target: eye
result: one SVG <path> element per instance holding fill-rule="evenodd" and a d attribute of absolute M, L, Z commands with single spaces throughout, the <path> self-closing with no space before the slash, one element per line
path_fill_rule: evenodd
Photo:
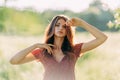
<path fill-rule="evenodd" d="M 66 25 L 64 25 L 63 28 L 66 28 Z"/>
<path fill-rule="evenodd" d="M 59 24 L 54 25 L 57 27 L 59 27 Z"/>
<path fill-rule="evenodd" d="M 63 25 L 63 28 L 66 28 L 66 25 Z"/>

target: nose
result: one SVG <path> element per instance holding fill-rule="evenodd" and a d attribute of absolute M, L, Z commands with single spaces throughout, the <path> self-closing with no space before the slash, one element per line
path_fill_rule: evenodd
<path fill-rule="evenodd" d="M 64 28 L 63 27 L 61 24 L 59 27 L 60 30 Z"/>

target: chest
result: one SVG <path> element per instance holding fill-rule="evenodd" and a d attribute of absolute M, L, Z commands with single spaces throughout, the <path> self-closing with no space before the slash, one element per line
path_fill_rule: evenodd
<path fill-rule="evenodd" d="M 64 55 L 66 56 L 62 57 L 62 60 L 58 62 L 57 60 L 56 62 L 56 60 L 53 56 L 49 57 L 44 57 L 46 58 L 42 59 L 41 63 L 42 63 L 45 69 L 52 69 L 50 70 L 55 69 L 60 69 L 64 70 L 64 68 L 67 69 L 71 68 L 69 67 L 74 67 L 76 62 L 76 60 L 72 60 L 68 57 L 70 56 Z"/>
<path fill-rule="evenodd" d="M 69 67 L 74 67 L 73 64 L 75 64 L 71 61 L 69 59 L 67 56 L 64 56 L 60 62 L 56 61 L 56 59 L 52 57 L 50 58 L 46 58 L 43 63 L 45 70 L 56 70 L 54 71 L 59 70 L 66 70 L 71 68 Z"/>
<path fill-rule="evenodd" d="M 60 50 L 53 50 L 53 54 L 54 52 L 53 57 L 53 58 L 56 62 L 60 63 L 64 58 L 66 55 Z"/>

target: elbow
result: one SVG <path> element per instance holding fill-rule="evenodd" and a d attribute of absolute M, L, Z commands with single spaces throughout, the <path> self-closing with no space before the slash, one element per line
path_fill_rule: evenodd
<path fill-rule="evenodd" d="M 105 34 L 100 40 L 101 43 L 102 41 L 102 43 L 106 41 L 108 38 Z"/>
<path fill-rule="evenodd" d="M 103 40 L 104 41 L 106 41 L 108 38 L 105 34 Z"/>

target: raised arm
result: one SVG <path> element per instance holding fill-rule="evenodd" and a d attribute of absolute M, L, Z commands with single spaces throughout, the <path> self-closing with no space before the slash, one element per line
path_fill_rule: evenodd
<path fill-rule="evenodd" d="M 92 35 L 96 38 L 88 42 L 84 43 L 81 49 L 81 52 L 85 52 L 95 48 L 102 44 L 107 38 L 107 36 L 105 34 L 95 27 L 89 24 L 85 21 L 79 18 L 73 18 L 67 22 L 69 23 L 67 24 L 74 26 L 78 26 L 83 28 L 92 34 Z"/>
<path fill-rule="evenodd" d="M 43 48 L 47 49 L 47 50 L 51 55 L 52 51 L 50 47 L 51 46 L 53 45 L 49 44 L 42 44 L 36 43 L 38 44 L 35 44 L 29 47 L 22 50 L 16 54 L 10 59 L 10 63 L 13 64 L 21 64 L 32 61 L 36 59 L 31 52 L 36 48 Z"/>

